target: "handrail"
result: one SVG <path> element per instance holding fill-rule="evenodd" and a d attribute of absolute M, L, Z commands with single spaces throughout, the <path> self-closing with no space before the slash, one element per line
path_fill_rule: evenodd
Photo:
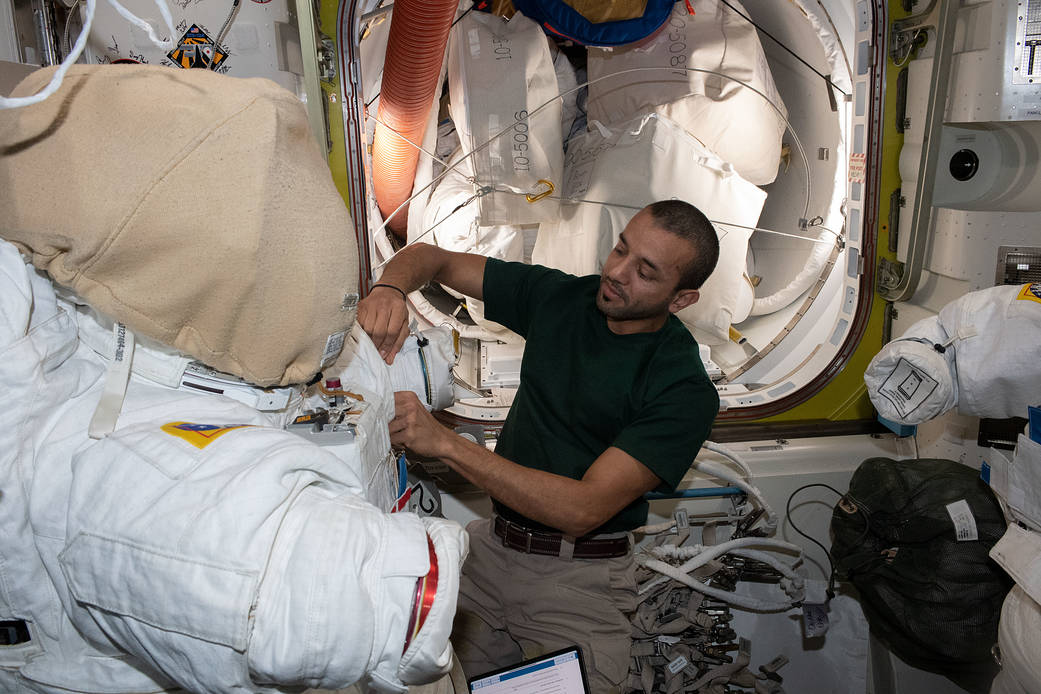
<path fill-rule="evenodd" d="M 946 107 L 950 74 L 953 61 L 953 47 L 958 3 L 951 0 L 933 0 L 924 13 L 893 23 L 893 34 L 917 31 L 926 26 L 935 27 L 936 39 L 928 101 L 925 119 L 920 165 L 916 176 L 915 199 L 912 212 L 907 258 L 900 276 L 884 283 L 880 280 L 879 291 L 884 299 L 894 302 L 909 300 L 918 288 L 924 263 L 925 253 L 934 223 L 932 196 L 940 150 L 938 143 Z"/>

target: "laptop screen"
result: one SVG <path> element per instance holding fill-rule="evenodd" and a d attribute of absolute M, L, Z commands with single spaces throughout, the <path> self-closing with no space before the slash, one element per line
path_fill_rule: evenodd
<path fill-rule="evenodd" d="M 589 694 L 583 665 L 578 647 L 571 647 L 489 673 L 468 679 L 470 693 L 494 694 Z"/>

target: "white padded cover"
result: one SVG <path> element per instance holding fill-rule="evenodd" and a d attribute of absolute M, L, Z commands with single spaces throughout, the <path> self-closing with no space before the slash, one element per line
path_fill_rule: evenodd
<path fill-rule="evenodd" d="M 865 379 L 872 402 L 883 417 L 905 424 L 917 424 L 941 414 L 956 405 L 962 414 L 993 418 L 1026 416 L 1027 407 L 1038 402 L 1038 384 L 1041 380 L 1041 283 L 1016 286 L 999 286 L 970 293 L 946 305 L 937 316 L 918 321 L 900 338 L 887 345 L 870 363 L 865 373 Z M 932 345 L 938 343 L 947 347 L 942 355 Z"/>
<path fill-rule="evenodd" d="M 590 48 L 588 52 L 589 97 L 588 118 L 615 124 L 652 110 L 675 120 L 723 159 L 730 162 L 746 180 L 762 186 L 776 179 L 787 112 L 777 90 L 754 26 L 718 0 L 698 0 L 695 15 L 689 15 L 685 4 L 677 1 L 671 17 L 661 30 L 645 41 L 614 49 Z M 751 90 L 736 81 L 705 72 L 684 71 L 684 67 L 717 72 L 750 85 Z M 734 6 L 744 12 L 737 0 L 730 0 Z"/>
<path fill-rule="evenodd" d="M 1018 586 L 1014 586 L 1007 596 L 1002 608 L 998 629 L 998 640 L 1002 661 L 1002 668 L 992 683 L 990 694 L 1033 694 L 1041 690 L 1041 640 L 1037 639 L 1041 631 L 1041 607 Z"/>
<path fill-rule="evenodd" d="M 452 328 L 439 326 L 408 336 L 389 370 L 391 384 L 394 392 L 408 390 L 413 391 L 428 410 L 442 410 L 454 404 L 454 381 L 452 371 L 457 360 L 455 341 Z"/>
<path fill-rule="evenodd" d="M 473 160 L 460 149 L 455 151 L 449 161 L 449 169 L 438 183 L 426 205 L 423 218 L 423 229 L 431 231 L 428 240 L 440 247 L 452 251 L 478 254 L 507 261 L 524 261 L 526 231 L 533 234 L 538 225 L 507 225 L 481 226 L 479 204 L 475 197 L 475 187 L 471 181 L 473 177 Z M 484 333 L 484 339 L 502 339 L 509 331 L 500 324 L 484 319 L 483 302 L 466 296 L 466 311 Z M 462 294 L 445 287 L 453 295 L 462 298 Z"/>
<path fill-rule="evenodd" d="M 555 199 L 547 198 L 530 205 L 523 194 L 540 192 L 539 179 L 547 179 L 557 184 L 561 176 L 563 155 L 561 127 L 561 107 L 553 61 L 545 35 L 538 24 L 518 13 L 507 22 L 490 13 L 469 12 L 450 34 L 448 69 L 450 111 L 464 149 L 467 153 L 474 151 L 477 185 L 494 187 L 497 192 L 481 198 L 479 204 L 481 225 L 524 224 L 557 219 L 558 205 Z M 490 139 L 518 120 L 522 121 L 488 144 Z M 523 118 L 547 102 L 551 102 L 529 118 Z"/>
<path fill-rule="evenodd" d="M 563 204 L 560 224 L 542 224 L 531 260 L 578 275 L 597 274 L 626 223 L 640 208 L 657 200 L 675 198 L 692 203 L 714 221 L 720 240 L 720 256 L 715 270 L 702 287 L 700 301 L 678 313 L 699 342 L 711 345 L 727 342 L 730 325 L 746 318 L 753 303 L 753 289 L 745 273 L 749 228 L 756 225 L 767 194 L 741 177 L 732 168 L 675 123 L 654 113 L 609 130 L 596 129 L 571 140 L 566 158 L 565 198 L 574 201 Z"/>

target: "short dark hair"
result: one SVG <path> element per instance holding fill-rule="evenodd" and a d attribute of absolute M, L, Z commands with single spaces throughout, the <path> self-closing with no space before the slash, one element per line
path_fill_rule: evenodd
<path fill-rule="evenodd" d="M 645 208 L 660 228 L 688 240 L 693 247 L 694 257 L 685 269 L 680 279 L 678 289 L 699 289 L 715 268 L 719 254 L 719 242 L 715 229 L 707 217 L 696 206 L 681 200 L 672 199 L 654 202 Z"/>

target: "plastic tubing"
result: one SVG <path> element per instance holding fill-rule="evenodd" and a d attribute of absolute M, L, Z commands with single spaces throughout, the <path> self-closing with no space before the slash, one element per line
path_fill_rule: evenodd
<path fill-rule="evenodd" d="M 411 195 L 419 153 L 408 141 L 421 142 L 429 112 L 439 88 L 439 78 L 452 20 L 458 6 L 457 0 L 397 0 L 394 5 L 385 60 L 373 146 L 372 165 L 374 193 L 381 214 L 394 234 L 404 240 L 407 227 L 407 201 Z"/>
<path fill-rule="evenodd" d="M 771 533 L 776 529 L 778 522 L 778 517 L 759 489 L 738 476 L 732 471 L 721 464 L 713 461 L 701 461 L 695 460 L 693 466 L 700 471 L 730 483 L 742 489 L 750 496 L 754 498 L 766 514 L 764 525 L 767 532 Z"/>
<path fill-rule="evenodd" d="M 711 441 L 705 441 L 701 447 L 719 454 L 736 464 L 744 474 L 746 478 L 751 479 L 752 475 L 750 465 L 730 449 L 726 447 Z"/>
<path fill-rule="evenodd" d="M 762 552 L 745 550 L 742 555 L 765 561 L 782 574 L 782 588 L 790 599 L 783 601 L 763 600 L 708 586 L 688 574 L 720 556 L 752 546 L 769 546 L 801 554 L 801 550 L 798 546 L 781 541 L 758 538 L 740 538 L 709 547 L 674 547 L 666 545 L 652 548 L 649 553 L 663 557 L 672 556 L 681 558 L 692 555 L 688 561 L 677 567 L 648 555 L 638 558 L 639 563 L 662 574 L 661 578 L 646 583 L 638 589 L 641 594 L 647 594 L 655 587 L 670 577 L 701 593 L 745 609 L 763 611 L 782 611 L 790 608 L 793 601 L 801 599 L 803 583 L 802 579 L 791 567 L 771 557 Z"/>

